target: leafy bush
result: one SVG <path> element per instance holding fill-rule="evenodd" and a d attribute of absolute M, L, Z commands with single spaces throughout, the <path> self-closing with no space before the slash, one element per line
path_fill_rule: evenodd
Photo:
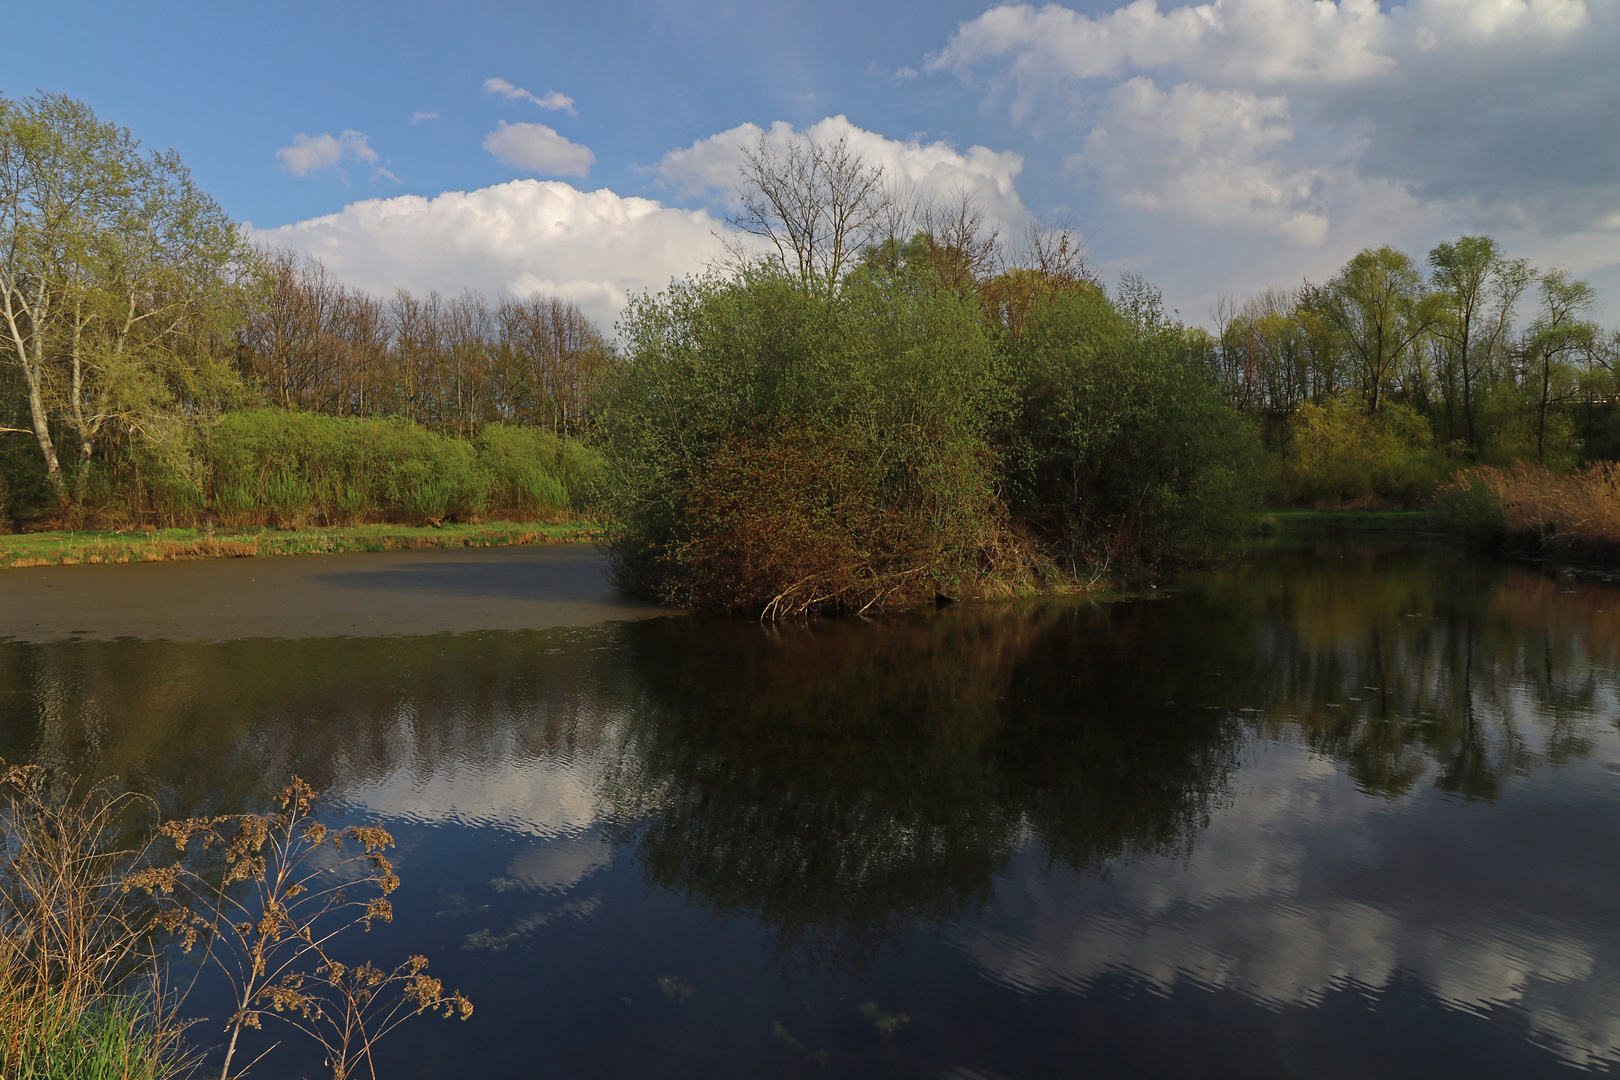
<path fill-rule="evenodd" d="M 623 527 L 610 547 L 621 582 L 683 604 L 777 615 L 816 609 L 850 610 L 961 593 L 1007 593 L 1044 574 L 1067 580 L 1105 568 L 1141 568 L 1209 549 L 1239 531 L 1251 504 L 1258 442 L 1191 360 L 1183 328 L 1168 322 L 1147 292 L 1120 308 L 1093 286 L 1067 287 L 1019 307 L 1016 325 L 944 282 L 930 265 L 871 259 L 831 297 L 764 269 L 711 277 L 633 303 L 623 329 L 629 346 L 598 412 L 604 431 L 603 504 Z"/>
<path fill-rule="evenodd" d="M 1018 396 L 1004 434 L 1004 468 L 1014 519 L 1040 538 L 1050 553 L 1078 572 L 1084 564 L 1151 565 L 1220 547 L 1244 529 L 1254 498 L 1260 450 L 1256 433 L 1220 397 L 1190 353 L 1185 328 L 1165 320 L 1152 293 L 1118 305 L 1096 288 L 1052 294 L 1028 316 L 1022 332 L 1009 346 L 1007 372 Z"/>
<path fill-rule="evenodd" d="M 679 602 L 703 606 L 782 612 L 824 607 L 859 609 L 878 594 L 932 595 L 933 589 L 980 576 L 979 556 L 996 520 L 992 459 L 987 434 L 997 387 L 994 349 L 975 305 L 906 274 L 874 273 L 858 276 L 832 298 L 808 294 L 786 276 L 755 268 L 729 279 L 710 277 L 633 301 L 622 328 L 629 356 L 615 371 L 601 407 L 605 459 L 601 502 L 623 527 L 610 548 L 621 581 Z"/>
<path fill-rule="evenodd" d="M 485 427 L 474 442 L 479 466 L 487 478 L 489 506 L 502 508 L 502 513 L 547 514 L 580 507 L 601 465 L 600 456 L 576 440 L 566 439 L 548 431 L 493 423 Z"/>
<path fill-rule="evenodd" d="M 1435 444 L 1434 433 L 1427 420 L 1402 403 L 1386 401 L 1377 415 L 1369 415 L 1357 397 L 1340 397 L 1321 405 L 1303 404 L 1288 420 L 1276 493 L 1283 503 L 1343 503 L 1382 499 L 1409 502 L 1426 500 L 1457 468 L 1457 462 Z"/>
<path fill-rule="evenodd" d="M 226 413 L 212 427 L 205 453 L 213 471 L 213 510 L 228 524 L 298 525 L 316 521 L 331 524 L 402 518 L 435 522 L 494 514 L 520 518 L 555 515 L 573 505 L 588 485 L 597 458 L 573 441 L 535 430 L 491 424 L 472 442 L 441 435 L 408 421 L 341 418 L 272 409 Z"/>
<path fill-rule="evenodd" d="M 1436 519 L 1441 528 L 1452 535 L 1474 542 L 1488 541 L 1500 537 L 1503 527 L 1503 508 L 1498 488 L 1476 469 L 1456 475 L 1437 490 L 1435 500 Z"/>

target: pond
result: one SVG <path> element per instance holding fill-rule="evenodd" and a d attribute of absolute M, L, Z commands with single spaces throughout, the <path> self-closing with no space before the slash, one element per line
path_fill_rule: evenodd
<path fill-rule="evenodd" d="M 253 637 L 251 611 L 232 625 L 177 621 L 172 634 L 108 623 L 23 633 L 0 643 L 0 756 L 122 776 L 179 812 L 257 808 L 294 771 L 324 791 L 334 821 L 382 821 L 398 839 L 396 919 L 345 946 L 382 961 L 418 952 L 477 1005 L 471 1021 L 413 1020 L 380 1053 L 388 1077 L 1006 1077 L 1530 1077 L 1616 1072 L 1620 1051 L 1620 586 L 1444 548 L 1346 543 L 1273 547 L 1151 599 L 967 605 L 881 619 L 762 623 L 652 614 L 610 594 L 593 560 L 572 555 L 568 574 L 523 560 L 399 557 L 369 588 L 443 598 L 452 615 L 390 608 L 378 636 L 357 636 L 333 614 L 365 609 L 359 581 L 325 569 L 326 616 Z M 254 1076 L 319 1076 L 320 1064 L 289 1043 Z M 223 1006 L 204 984 L 190 999 L 202 1040 L 216 1040 Z M 577 611 L 518 616 L 566 577 Z M 479 605 L 507 614 L 481 631 Z"/>

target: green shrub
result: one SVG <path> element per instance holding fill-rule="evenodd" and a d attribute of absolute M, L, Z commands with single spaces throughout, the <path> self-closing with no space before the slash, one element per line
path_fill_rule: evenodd
<path fill-rule="evenodd" d="M 1461 464 L 1436 445 L 1433 430 L 1426 419 L 1401 402 L 1386 402 L 1377 416 L 1369 416 L 1358 397 L 1341 397 L 1320 405 L 1306 403 L 1288 421 L 1275 494 L 1280 501 L 1292 503 L 1340 503 L 1379 500 L 1414 502 L 1427 500 Z"/>
<path fill-rule="evenodd" d="M 1460 473 L 1437 490 L 1435 498 L 1435 511 L 1437 522 L 1446 533 L 1474 542 L 1486 542 L 1499 537 L 1504 529 L 1504 507 L 1497 492 L 1479 470 Z"/>
<path fill-rule="evenodd" d="M 1004 472 L 1014 520 L 1041 540 L 1050 555 L 1080 573 L 1086 565 L 1149 566 L 1223 547 L 1246 528 L 1261 465 L 1258 437 L 1251 426 L 1226 405 L 1193 356 L 1183 327 L 1165 320 L 1152 294 L 1119 306 L 1097 288 L 1053 294 L 1032 309 L 1019 336 L 1008 345 L 1007 374 L 1018 395 L 1004 430 Z"/>
<path fill-rule="evenodd" d="M 442 435 L 405 420 L 340 418 L 271 409 L 225 413 L 212 427 L 206 452 L 213 471 L 213 508 L 231 524 L 299 524 L 310 521 L 332 524 L 398 518 L 435 522 L 494 514 L 523 517 L 566 509 L 573 500 L 569 480 L 582 492 L 587 485 L 594 458 L 575 443 L 544 432 L 491 424 L 473 443 Z"/>
<path fill-rule="evenodd" d="M 934 589 L 978 575 L 984 542 L 998 523 L 988 428 L 998 390 L 994 349 L 976 305 L 905 273 L 859 275 L 833 298 L 806 294 L 795 279 L 754 268 L 731 278 L 711 277 L 633 301 L 622 326 L 628 354 L 612 375 L 602 403 L 602 505 L 622 526 L 609 549 L 622 582 L 689 605 L 778 612 L 820 607 L 858 609 L 873 598 L 865 586 L 903 572 L 907 597 L 931 596 Z M 906 537 L 905 563 L 862 561 L 874 553 L 860 524 L 876 515 Z M 806 468 L 819 459 L 821 476 L 860 476 L 857 514 L 841 498 L 820 502 Z M 723 566 L 753 569 L 721 588 Z M 823 590 L 802 579 L 808 575 L 845 586 Z M 750 469 L 774 462 L 756 478 Z"/>
<path fill-rule="evenodd" d="M 487 425 L 475 441 L 478 466 L 486 476 L 490 505 L 529 514 L 561 512 L 577 504 L 589 485 L 595 460 L 580 444 L 543 430 L 498 424 Z"/>

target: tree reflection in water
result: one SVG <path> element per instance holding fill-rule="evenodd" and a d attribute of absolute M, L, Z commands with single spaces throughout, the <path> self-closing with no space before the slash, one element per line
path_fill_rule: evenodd
<path fill-rule="evenodd" d="M 651 882 L 720 913 L 756 915 L 775 930 L 780 958 L 859 969 L 908 927 L 934 927 L 985 907 L 1011 854 L 1034 846 L 1056 864 L 1101 872 L 1123 859 L 1187 849 L 1226 798 L 1246 745 L 1256 738 L 1294 742 L 1338 763 L 1367 794 L 1400 800 L 1426 783 L 1465 799 L 1494 800 L 1517 775 L 1592 751 L 1593 717 L 1614 711 L 1620 590 L 1452 552 L 1340 547 L 1265 552 L 1174 597 L 1122 603 L 1046 602 L 955 608 L 883 619 L 783 623 L 675 618 L 574 631 L 313 641 L 0 643 L 0 756 L 56 763 L 85 774 L 119 773 L 184 813 L 251 808 L 293 769 L 335 794 L 455 766 L 492 784 L 528 763 L 594 761 L 595 817 Z"/>

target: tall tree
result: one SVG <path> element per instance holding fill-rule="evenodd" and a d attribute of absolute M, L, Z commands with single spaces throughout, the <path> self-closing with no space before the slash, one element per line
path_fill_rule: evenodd
<path fill-rule="evenodd" d="M 1536 320 L 1527 330 L 1524 351 L 1526 377 L 1534 380 L 1537 394 L 1537 459 L 1545 462 L 1548 418 L 1562 376 L 1567 375 L 1567 365 L 1572 355 L 1590 349 L 1598 337 L 1597 326 L 1579 317 L 1595 302 L 1595 291 L 1589 283 L 1571 278 L 1566 271 L 1554 269 L 1543 274 L 1540 281 L 1540 297 Z"/>
<path fill-rule="evenodd" d="M 1377 413 L 1388 384 L 1413 345 L 1434 320 L 1434 306 L 1427 298 L 1421 273 L 1407 255 L 1387 245 L 1358 253 L 1328 284 L 1321 297 L 1320 314 L 1339 331 L 1360 368 L 1369 413 Z"/>
<path fill-rule="evenodd" d="M 0 98 L 0 318 L 4 358 L 22 377 L 32 429 L 60 507 L 66 509 L 72 499 L 52 425 L 72 432 L 80 480 L 108 429 L 137 437 L 227 391 L 230 377 L 221 349 L 242 298 L 238 288 L 251 255 L 227 215 L 195 185 L 174 153 L 142 153 L 128 130 L 98 119 L 88 106 L 58 94 L 13 101 Z"/>
<path fill-rule="evenodd" d="M 1535 274 L 1524 259 L 1506 260 L 1496 240 L 1487 236 L 1467 236 L 1435 246 L 1428 257 L 1441 307 L 1434 325 L 1435 332 L 1448 346 L 1462 390 L 1462 411 L 1469 452 L 1477 452 L 1478 440 L 1475 423 L 1474 388 L 1483 371 L 1510 331 L 1513 311 Z"/>

